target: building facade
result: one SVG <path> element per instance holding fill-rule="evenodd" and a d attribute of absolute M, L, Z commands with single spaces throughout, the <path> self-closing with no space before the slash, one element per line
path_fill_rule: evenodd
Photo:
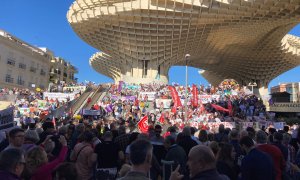
<path fill-rule="evenodd" d="M 72 65 L 68 62 L 63 59 L 64 58 L 58 57 L 52 57 L 50 63 L 50 82 L 57 84 L 62 82 L 63 83 L 76 83 L 77 81 L 77 80 L 74 76 L 78 71 L 76 67 Z"/>
<path fill-rule="evenodd" d="M 271 87 L 271 94 L 276 93 L 282 92 L 286 92 L 290 94 L 290 102 L 300 102 L 300 82 L 297 82 L 293 83 L 283 83 L 273 87 Z"/>
<path fill-rule="evenodd" d="M 74 66 L 67 62 L 63 59 L 59 57 L 55 57 L 53 52 L 46 48 L 41 48 L 35 47 L 25 42 L 5 31 L 0 30 L 0 88 L 20 88 L 37 89 L 35 88 L 47 89 L 50 81 L 51 82 L 55 83 L 63 81 L 66 83 L 72 83 L 76 82 L 76 78 L 74 76 L 78 71 Z"/>
<path fill-rule="evenodd" d="M 38 87 L 42 89 L 47 88 L 49 80 L 49 76 L 50 62 L 51 52 L 46 52 L 25 42 L 10 34 L 0 29 L 0 87 L 3 88 L 14 88 L 12 87 L 34 89 Z"/>

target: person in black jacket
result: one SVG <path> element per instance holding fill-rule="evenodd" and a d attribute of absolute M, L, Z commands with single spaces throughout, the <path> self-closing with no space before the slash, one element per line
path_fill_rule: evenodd
<path fill-rule="evenodd" d="M 178 135 L 177 140 L 177 144 L 183 148 L 185 150 L 186 154 L 187 155 L 188 155 L 191 148 L 197 145 L 197 142 L 192 139 L 191 136 L 191 131 L 189 126 L 188 126 L 184 127 L 184 128 L 182 132 L 182 135 Z"/>
<path fill-rule="evenodd" d="M 188 160 L 187 164 L 189 168 L 190 174 L 190 179 L 193 180 L 229 180 L 229 178 L 225 175 L 223 175 L 219 174 L 216 168 L 216 160 L 214 155 L 211 149 L 208 147 L 204 145 L 197 145 L 191 149 L 188 156 Z"/>
<path fill-rule="evenodd" d="M 234 161 L 235 155 L 236 154 L 234 149 L 232 145 L 227 143 L 220 143 L 220 149 L 217 154 L 217 169 L 219 173 L 227 175 L 231 180 L 236 180 L 237 178 L 237 169 L 238 169 Z"/>

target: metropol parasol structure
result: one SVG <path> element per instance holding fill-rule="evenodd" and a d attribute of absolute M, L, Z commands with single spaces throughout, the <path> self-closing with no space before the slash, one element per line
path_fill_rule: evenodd
<path fill-rule="evenodd" d="M 266 92 L 268 83 L 274 78 L 300 64 L 300 38 L 287 33 L 300 22 L 300 0 L 77 0 L 70 6 L 67 16 L 70 25 L 80 38 L 100 51 L 92 55 L 89 61 L 91 66 L 97 71 L 117 81 L 121 80 L 132 83 L 147 82 L 154 82 L 168 83 L 168 72 L 171 66 L 178 65 L 186 65 L 203 69 L 202 74 L 211 84 L 216 85 L 226 79 L 234 79 L 242 85 L 255 82 L 258 86 L 259 92 Z M 186 54 L 190 55 L 187 59 Z"/>

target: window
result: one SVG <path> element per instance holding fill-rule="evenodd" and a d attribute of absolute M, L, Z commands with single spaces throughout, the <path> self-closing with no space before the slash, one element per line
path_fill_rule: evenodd
<path fill-rule="evenodd" d="M 42 69 L 41 68 L 40 75 L 45 76 L 46 74 L 46 72 Z"/>
<path fill-rule="evenodd" d="M 23 76 L 19 75 L 17 80 L 17 84 L 20 85 L 24 86 L 25 82 L 22 78 L 22 77 Z"/>
<path fill-rule="evenodd" d="M 5 82 L 9 83 L 13 83 L 13 79 L 10 74 L 6 74 L 5 81 Z"/>
<path fill-rule="evenodd" d="M 15 66 L 15 60 L 10 58 L 7 59 L 7 64 L 10 65 Z"/>
<path fill-rule="evenodd" d="M 22 69 L 26 69 L 26 64 L 22 63 L 19 63 L 19 68 Z"/>

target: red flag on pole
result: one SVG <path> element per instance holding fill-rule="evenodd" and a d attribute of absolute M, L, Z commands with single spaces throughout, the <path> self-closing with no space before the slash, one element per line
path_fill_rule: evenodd
<path fill-rule="evenodd" d="M 212 107 L 218 111 L 229 112 L 229 110 L 224 108 L 220 106 L 215 104 L 211 104 Z"/>
<path fill-rule="evenodd" d="M 138 126 L 141 132 L 143 133 L 147 133 L 148 131 L 148 116 L 145 116 L 138 122 Z"/>
<path fill-rule="evenodd" d="M 159 119 L 159 121 L 162 125 L 164 122 L 164 114 L 162 112 L 161 115 Z"/>
<path fill-rule="evenodd" d="M 174 103 L 174 108 L 176 109 L 178 107 L 182 106 L 180 99 L 178 95 L 178 93 L 174 87 L 172 86 L 168 86 L 168 87 L 171 92 L 172 99 Z M 172 111 L 173 113 L 173 110 Z"/>
<path fill-rule="evenodd" d="M 192 89 L 192 93 L 193 97 L 192 102 L 193 107 L 197 107 L 198 105 L 198 90 L 196 86 L 196 85 L 193 84 Z"/>

